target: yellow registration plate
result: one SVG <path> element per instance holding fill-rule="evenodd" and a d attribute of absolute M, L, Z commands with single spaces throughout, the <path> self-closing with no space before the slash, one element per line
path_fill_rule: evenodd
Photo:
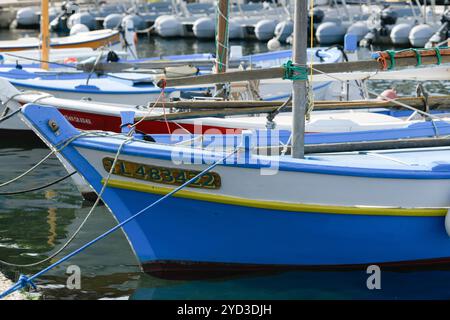
<path fill-rule="evenodd" d="M 190 170 L 186 170 L 175 168 L 155 166 L 148 165 L 122 160 L 118 160 L 112 174 L 136 179 L 171 185 L 181 185 L 190 179 L 191 179 L 197 175 L 202 171 Z M 221 186 L 221 179 L 220 175 L 214 172 L 209 172 L 193 181 L 189 186 L 190 187 L 210 189 L 219 189 Z M 107 157 L 102 160 L 104 169 L 109 172 L 115 159 Z"/>

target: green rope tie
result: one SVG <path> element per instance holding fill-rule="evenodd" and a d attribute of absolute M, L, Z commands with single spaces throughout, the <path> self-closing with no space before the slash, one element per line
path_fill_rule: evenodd
<path fill-rule="evenodd" d="M 437 47 L 436 47 L 432 49 L 436 50 L 435 51 L 437 60 L 437 65 L 440 65 L 442 61 L 442 57 L 440 51 L 441 50 Z"/>
<path fill-rule="evenodd" d="M 284 72 L 283 79 L 286 79 L 294 81 L 297 80 L 301 80 L 305 81 L 308 80 L 308 71 L 306 67 L 299 66 L 295 66 L 291 60 L 290 60 L 283 64 Z"/>
<path fill-rule="evenodd" d="M 417 59 L 417 63 L 416 66 L 420 66 L 422 63 L 422 58 L 419 50 L 417 49 L 412 49 L 410 50 L 414 51 Z"/>
<path fill-rule="evenodd" d="M 390 70 L 396 67 L 395 54 L 399 53 L 407 51 L 412 51 L 414 52 L 416 56 L 417 62 L 416 66 L 418 66 L 422 65 L 422 58 L 421 51 L 426 50 L 434 50 L 436 55 L 437 63 L 439 66 L 442 62 L 442 56 L 440 50 L 441 49 L 447 49 L 450 47 L 433 47 L 435 48 L 425 49 L 406 49 L 397 51 L 393 50 L 386 50 L 385 52 L 389 55 L 390 63 L 390 64 L 387 69 Z"/>
<path fill-rule="evenodd" d="M 390 64 L 388 68 L 388 70 L 390 70 L 394 69 L 396 64 L 395 59 L 396 51 L 392 50 L 386 50 L 386 51 L 388 54 L 390 58 Z"/>

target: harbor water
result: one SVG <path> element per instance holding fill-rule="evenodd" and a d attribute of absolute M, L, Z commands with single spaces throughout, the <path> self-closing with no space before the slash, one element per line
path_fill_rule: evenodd
<path fill-rule="evenodd" d="M 158 279 L 142 273 L 123 232 L 116 232 L 50 272 L 36 281 L 41 291 L 41 299 L 284 299 L 449 299 L 450 270 L 404 271 L 382 271 L 380 291 L 368 289 L 369 274 L 365 270 L 345 271 L 314 271 L 284 272 L 202 281 L 179 281 Z M 92 204 L 84 202 L 71 180 L 67 180 L 44 190 L 18 195 L 0 195 L 0 259 L 15 264 L 28 264 L 46 258 L 62 246 L 83 221 Z M 0 183 L 15 177 L 35 164 L 48 154 L 49 150 L 42 145 L 23 139 L 12 140 L 1 136 L 0 143 Z M 166 40 L 158 38 L 141 38 L 138 47 L 141 57 L 195 53 L 214 52 L 214 42 L 189 39 Z M 41 185 L 65 175 L 66 171 L 56 158 L 52 157 L 31 174 L 10 185 L 0 188 L 0 193 L 26 189 Z M 61 257 L 102 233 L 117 223 L 105 206 L 97 208 L 78 236 L 64 251 Z M 31 275 L 57 259 L 53 259 L 42 265 L 30 267 L 16 267 L 0 265 L 0 271 L 15 281 L 20 273 Z M 232 42 L 232 45 L 242 45 L 244 54 L 263 52 L 267 50 L 265 43 L 254 41 Z M 431 94 L 448 93 L 448 85 L 438 82 L 428 82 L 423 85 Z M 395 83 L 397 91 L 404 95 L 414 94 L 416 82 L 400 81 Z M 81 273 L 80 289 L 70 286 L 72 266 L 78 267 Z M 14 39 L 31 31 L 0 31 L 0 39 Z M 372 91 L 380 92 L 391 87 L 391 82 L 375 81 L 369 84 Z"/>

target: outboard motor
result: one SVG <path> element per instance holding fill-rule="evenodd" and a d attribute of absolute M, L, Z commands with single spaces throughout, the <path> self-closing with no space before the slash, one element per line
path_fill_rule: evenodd
<path fill-rule="evenodd" d="M 386 8 L 381 11 L 380 16 L 380 23 L 381 27 L 378 33 L 382 36 L 389 36 L 390 30 L 391 30 L 391 26 L 395 25 L 398 17 L 397 13 L 390 8 Z"/>
<path fill-rule="evenodd" d="M 73 1 L 64 1 L 61 7 L 61 13 L 53 19 L 50 23 L 50 27 L 52 31 L 62 33 L 68 33 L 71 31 L 70 30 L 67 24 L 69 17 L 73 14 L 79 11 L 79 6 Z"/>
<path fill-rule="evenodd" d="M 380 21 L 379 27 L 374 28 L 369 31 L 360 42 L 360 46 L 364 47 L 368 47 L 378 41 L 384 37 L 388 37 L 391 31 L 397 20 L 398 16 L 396 12 L 392 9 L 388 7 L 383 9 L 380 13 L 379 17 Z"/>
<path fill-rule="evenodd" d="M 325 15 L 323 11 L 321 9 L 317 8 L 313 8 L 312 12 L 308 12 L 308 20 L 309 22 L 311 18 L 311 14 L 313 17 L 313 21 L 315 24 L 319 24 L 322 23 Z"/>
<path fill-rule="evenodd" d="M 382 10 L 380 14 L 380 20 L 381 26 L 392 25 L 394 25 L 396 22 L 398 17 L 397 13 L 390 8 L 386 8 Z"/>
<path fill-rule="evenodd" d="M 376 38 L 377 38 L 378 30 L 375 28 L 374 28 L 367 33 L 360 42 L 359 45 L 362 47 L 369 47 L 374 43 Z"/>
<path fill-rule="evenodd" d="M 112 51 L 109 51 L 107 55 L 106 60 L 108 63 L 111 62 L 117 62 L 121 59 L 119 57 L 115 52 L 111 50 Z"/>
<path fill-rule="evenodd" d="M 442 24 L 440 27 L 433 35 L 426 44 L 425 47 L 429 48 L 430 47 L 434 47 L 438 44 L 445 41 L 449 38 L 450 18 L 450 11 L 448 8 L 443 14 L 441 18 L 441 22 Z"/>

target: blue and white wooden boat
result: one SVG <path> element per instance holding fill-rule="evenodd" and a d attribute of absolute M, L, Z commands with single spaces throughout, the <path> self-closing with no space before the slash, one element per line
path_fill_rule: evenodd
<path fill-rule="evenodd" d="M 91 75 L 88 81 L 89 74 L 85 73 L 74 73 L 42 72 L 38 70 L 26 70 L 10 69 L 5 72 L 0 72 L 0 77 L 8 80 L 19 89 L 30 91 L 39 91 L 48 93 L 56 97 L 79 100 L 93 100 L 98 102 L 113 103 L 124 103 L 136 105 L 145 105 L 149 102 L 155 101 L 161 93 L 161 89 L 154 85 L 154 81 L 159 79 L 154 75 L 135 73 L 117 73 L 105 75 Z M 212 86 L 184 86 L 176 88 L 166 88 L 165 93 L 169 94 L 175 91 L 205 91 Z"/>
<path fill-rule="evenodd" d="M 418 266 L 450 263 L 450 229 L 446 217 L 450 202 L 450 147 L 319 154 L 311 154 L 302 159 L 295 159 L 289 156 L 269 156 L 252 153 L 247 139 L 244 145 L 237 154 L 214 168 L 200 179 L 124 226 L 123 229 L 144 271 L 162 277 L 178 277 L 182 275 L 197 277 L 228 272 L 319 267 L 359 267 L 374 264 L 393 266 Z M 136 140 L 123 144 L 125 137 L 109 134 L 81 136 L 55 108 L 27 104 L 23 110 L 24 120 L 51 148 L 72 141 L 59 153 L 99 192 L 104 182 L 108 185 L 101 197 L 118 221 L 124 221 L 229 153 L 240 145 L 240 139 L 227 139 L 221 148 L 193 148 L 167 139 L 162 143 L 152 143 Z M 107 175 L 120 145 L 124 146 L 113 173 L 108 180 Z"/>
<path fill-rule="evenodd" d="M 80 72 L 69 72 L 47 71 L 33 67 L 17 69 L 15 66 L 7 65 L 0 68 L 0 77 L 7 79 L 19 89 L 47 92 L 58 98 L 93 100 L 99 102 L 144 105 L 154 100 L 160 95 L 161 91 L 153 82 L 160 80 L 160 75 L 136 73 L 113 73 L 105 75 L 98 75 Z M 265 100 L 274 100 L 286 98 L 290 95 L 291 87 L 290 80 L 262 80 L 259 86 L 259 93 Z M 242 61 L 247 61 L 259 67 L 278 66 L 290 59 L 292 51 L 286 50 L 275 53 L 268 53 L 242 57 Z M 338 62 L 341 58 L 341 52 L 335 49 L 325 51 L 319 47 L 307 56 L 313 56 L 314 64 Z M 331 81 L 314 82 L 313 87 L 315 98 L 322 100 L 330 97 Z M 203 86 L 188 86 L 173 88 L 166 88 L 165 92 L 169 94 L 175 91 L 199 91 L 214 90 L 213 84 Z M 211 59 L 210 55 L 199 54 L 190 56 L 166 56 L 163 60 L 194 60 Z M 156 58 L 140 60 L 156 61 Z"/>

